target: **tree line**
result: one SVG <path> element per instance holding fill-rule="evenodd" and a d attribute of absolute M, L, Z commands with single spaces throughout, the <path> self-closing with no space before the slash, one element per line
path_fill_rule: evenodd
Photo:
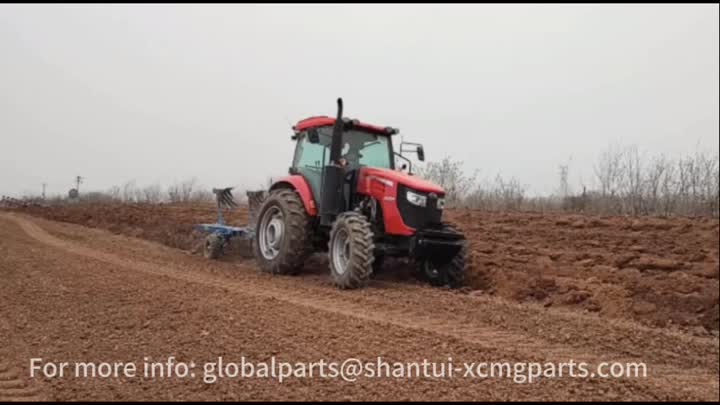
<path fill-rule="evenodd" d="M 593 166 L 592 187 L 581 183 L 578 191 L 572 193 L 569 181 L 569 166 L 560 164 L 559 184 L 556 192 L 546 196 L 528 196 L 528 187 L 513 177 L 507 178 L 499 174 L 490 180 L 479 181 L 477 171 L 467 175 L 462 163 L 447 156 L 438 162 L 430 162 L 418 169 L 416 174 L 440 185 L 446 190 L 446 205 L 451 206 L 495 211 L 508 210 L 535 211 L 562 211 L 581 212 L 606 215 L 657 215 L 718 216 L 719 186 L 720 173 L 718 153 L 696 152 L 690 155 L 672 158 L 662 154 L 651 156 L 643 155 L 636 146 L 619 147 L 613 146 L 601 152 Z"/>
<path fill-rule="evenodd" d="M 493 211 L 527 211 L 542 212 L 555 211 L 578 212 L 606 215 L 677 215 L 718 217 L 720 168 L 718 154 L 699 151 L 689 155 L 677 157 L 662 155 L 647 156 L 641 153 L 636 146 L 621 147 L 613 146 L 601 151 L 594 163 L 590 185 L 581 183 L 575 192 L 569 181 L 570 168 L 566 165 L 559 165 L 559 183 L 556 191 L 549 196 L 528 195 L 528 186 L 515 177 L 508 177 L 498 174 L 491 178 L 479 179 L 479 170 L 467 173 L 462 162 L 449 157 L 417 167 L 415 174 L 438 184 L 446 190 L 446 206 Z M 80 200 L 88 202 L 161 203 L 213 202 L 216 198 L 209 187 L 200 186 L 195 178 L 173 183 L 168 188 L 158 185 L 138 186 L 134 180 L 107 190 L 81 193 Z M 54 196 L 42 202 L 51 204 L 68 202 L 67 196 Z M 242 189 L 234 192 L 236 201 L 243 204 L 247 197 Z M 27 201 L 38 201 L 40 197 L 25 197 Z"/>

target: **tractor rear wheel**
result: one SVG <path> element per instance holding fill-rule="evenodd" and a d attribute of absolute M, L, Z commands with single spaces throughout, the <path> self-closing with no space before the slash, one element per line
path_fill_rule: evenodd
<path fill-rule="evenodd" d="M 374 252 L 373 234 L 371 230 L 371 225 L 363 215 L 353 212 L 340 214 L 333 225 L 328 246 L 328 252 L 330 268 L 335 285 L 342 289 L 353 289 L 365 286 L 373 272 Z"/>
<path fill-rule="evenodd" d="M 466 266 L 466 254 L 467 250 L 464 242 L 461 249 L 450 262 L 444 265 L 440 266 L 433 265 L 430 261 L 424 261 L 419 263 L 419 272 L 421 277 L 435 287 L 439 287 L 448 286 L 452 289 L 456 289 L 461 288 L 464 284 L 464 277 Z"/>
<path fill-rule="evenodd" d="M 302 201 L 295 191 L 288 189 L 282 189 L 272 192 L 262 204 L 258 215 L 255 230 L 256 234 L 253 245 L 256 259 L 262 271 L 273 274 L 297 274 L 302 268 L 305 261 L 312 253 L 311 244 L 312 231 L 311 226 L 311 218 L 306 212 Z"/>

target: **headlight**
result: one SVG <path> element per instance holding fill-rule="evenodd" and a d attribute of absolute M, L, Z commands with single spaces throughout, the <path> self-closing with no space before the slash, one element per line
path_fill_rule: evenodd
<path fill-rule="evenodd" d="M 427 202 L 427 197 L 413 192 L 411 191 L 407 191 L 406 197 L 408 201 L 412 204 L 423 207 L 425 207 Z"/>
<path fill-rule="evenodd" d="M 445 204 L 445 198 L 439 198 L 437 201 L 437 208 L 439 209 L 443 209 Z"/>

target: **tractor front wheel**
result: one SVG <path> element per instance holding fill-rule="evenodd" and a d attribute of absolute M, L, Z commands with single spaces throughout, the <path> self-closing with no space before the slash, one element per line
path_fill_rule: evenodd
<path fill-rule="evenodd" d="M 353 212 L 348 212 L 338 216 L 332 227 L 328 249 L 329 261 L 331 272 L 335 285 L 342 289 L 353 289 L 362 287 L 366 285 L 373 271 L 374 253 L 373 235 L 370 224 L 363 215 Z"/>
<path fill-rule="evenodd" d="M 461 249 L 450 262 L 444 265 L 440 266 L 433 265 L 430 261 L 423 261 L 418 264 L 418 271 L 421 277 L 433 286 L 438 287 L 448 286 L 452 289 L 461 288 L 464 284 L 464 278 L 466 266 L 466 255 L 467 249 L 464 243 Z"/>
<path fill-rule="evenodd" d="M 271 193 L 263 203 L 258 216 L 255 239 L 253 244 L 256 259 L 262 271 L 274 274 L 296 274 L 301 270 L 305 261 L 311 253 L 311 238 L 312 232 L 310 218 L 306 212 L 302 201 L 295 191 L 287 189 L 282 189 Z"/>

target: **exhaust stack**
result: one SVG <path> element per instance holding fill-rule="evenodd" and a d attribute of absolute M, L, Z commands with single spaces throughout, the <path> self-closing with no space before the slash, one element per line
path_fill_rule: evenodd
<path fill-rule="evenodd" d="M 339 165 L 342 149 L 342 137 L 345 123 L 342 118 L 343 110 L 343 105 L 342 98 L 338 98 L 337 103 L 338 108 L 335 122 L 333 128 L 329 164 L 324 167 L 321 190 L 322 198 L 320 206 L 320 219 L 321 225 L 328 226 L 332 224 L 337 216 L 344 208 L 345 202 L 343 196 L 343 185 L 345 169 Z"/>
<path fill-rule="evenodd" d="M 342 119 L 343 109 L 343 103 L 342 98 L 337 98 L 337 110 L 336 119 L 333 128 L 331 144 L 331 148 L 329 160 L 331 164 L 335 163 L 336 165 L 339 160 L 342 150 L 342 134 L 344 127 L 344 123 Z"/>

